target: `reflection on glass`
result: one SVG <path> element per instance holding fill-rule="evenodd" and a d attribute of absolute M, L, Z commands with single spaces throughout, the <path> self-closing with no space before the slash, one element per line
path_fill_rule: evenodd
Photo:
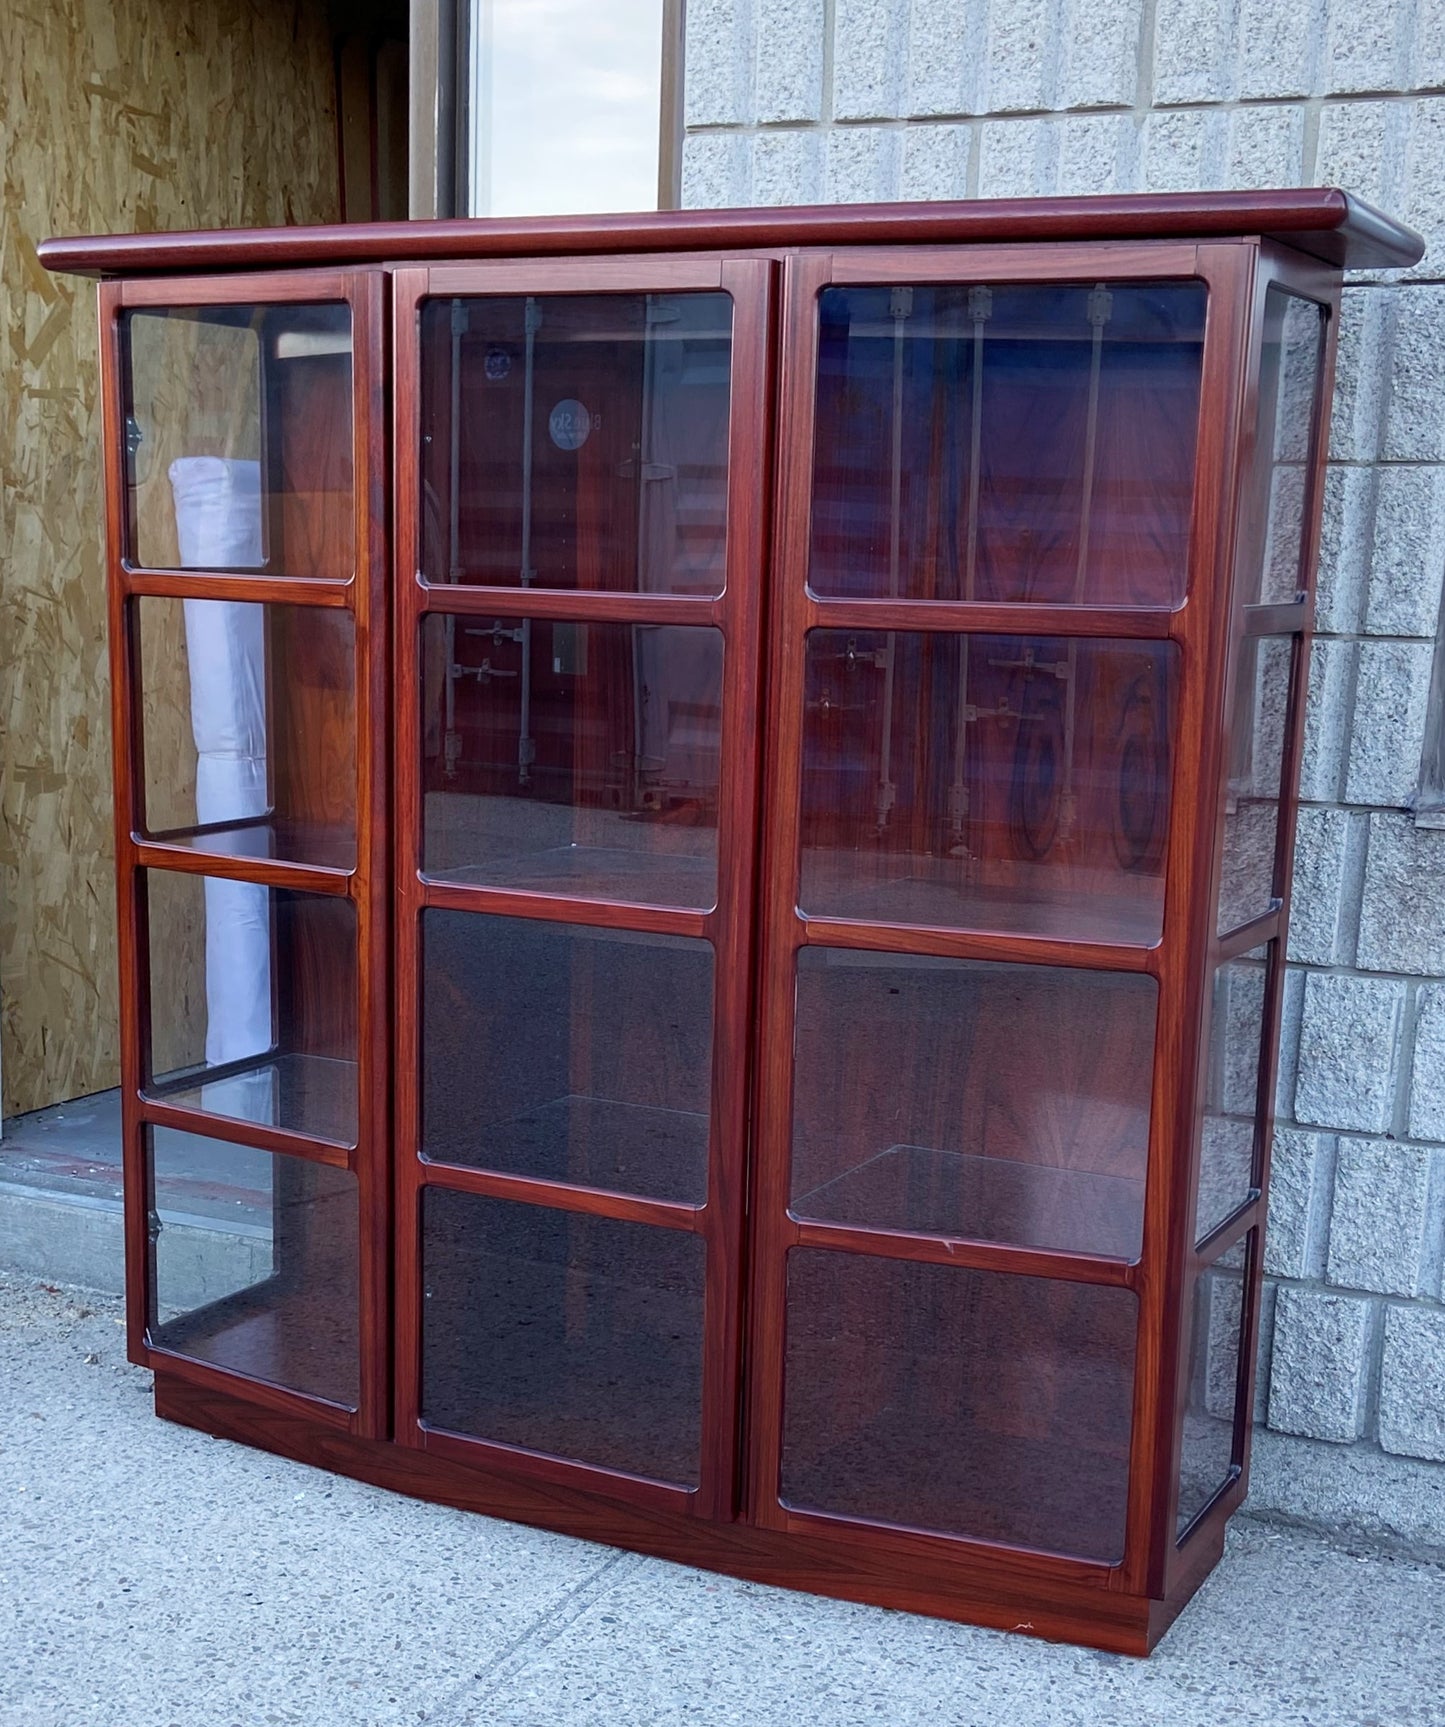
<path fill-rule="evenodd" d="M 130 559 L 139 566 L 344 578 L 351 574 L 354 554 L 351 323 L 348 305 L 187 306 L 122 314 Z"/>
<path fill-rule="evenodd" d="M 810 587 L 822 596 L 1176 606 L 1184 597 L 1206 294 L 1198 283 L 832 288 L 821 293 Z"/>
<path fill-rule="evenodd" d="M 804 717 L 801 907 L 806 914 L 1137 943 L 1155 942 L 1162 931 L 1164 853 L 1171 791 L 1173 730 L 1178 686 L 1178 647 L 1162 642 L 820 630 L 808 634 Z"/>
<path fill-rule="evenodd" d="M 1241 1387 L 1243 1336 L 1243 1288 L 1245 1255 L 1234 1265 L 1217 1264 L 1200 1273 L 1195 1283 L 1187 1339 L 1189 1382 L 1182 1437 L 1180 1483 L 1176 1531 L 1180 1536 L 1239 1470 L 1235 1444 L 1236 1411 Z"/>
<path fill-rule="evenodd" d="M 791 1210 L 802 1218 L 1135 1258 L 1141 1244 L 1157 987 L 1147 976 L 806 947 L 798 955 Z"/>
<path fill-rule="evenodd" d="M 162 1128 L 149 1128 L 149 1157 L 155 1221 L 151 1252 L 153 1277 L 149 1343 L 251 1378 L 354 1407 L 359 1397 L 358 1212 L 355 1176 L 345 1170 Z"/>
<path fill-rule="evenodd" d="M 796 1248 L 789 1254 L 782 1497 L 791 1506 L 1112 1561 L 1123 1551 L 1138 1299 L 1129 1290 Z"/>
<path fill-rule="evenodd" d="M 713 951 L 705 940 L 430 909 L 423 913 L 422 1152 L 433 1160 L 658 1198 L 701 1203 L 706 1198 L 711 1078 Z"/>
<path fill-rule="evenodd" d="M 730 295 L 713 293 L 518 296 L 427 300 L 421 311 L 422 487 L 422 572 L 428 581 L 502 586 L 716 595 L 724 586 L 732 306 Z"/>
<path fill-rule="evenodd" d="M 1255 1193 L 1255 1148 L 1260 1107 L 1260 1078 L 1264 1061 L 1264 1016 L 1269 948 L 1262 946 L 1216 969 L 1210 999 L 1210 1026 L 1201 1133 L 1200 1173 L 1196 1213 L 1195 1240 L 1202 1240 Z"/>
<path fill-rule="evenodd" d="M 356 999 L 356 909 L 347 899 L 159 870 L 144 873 L 149 932 L 146 1094 L 173 1104 L 351 1145 L 357 1138 Z"/>
<path fill-rule="evenodd" d="M 1226 799 L 1217 927 L 1222 934 L 1268 911 L 1274 900 L 1279 809 L 1283 777 L 1285 739 L 1295 641 L 1293 637 L 1245 638 L 1240 641 L 1230 735 L 1230 770 Z"/>
<path fill-rule="evenodd" d="M 422 621 L 422 785 L 424 804 L 423 867 L 434 878 L 546 893 L 710 909 L 716 900 L 723 649 L 722 632 L 709 628 L 519 619 L 482 620 L 432 614 Z"/>
<path fill-rule="evenodd" d="M 147 597 L 136 601 L 139 630 L 146 836 L 231 855 L 354 868 L 356 779 L 354 685 L 354 624 L 343 609 Z"/>
<path fill-rule="evenodd" d="M 705 1244 L 697 1234 L 483 1198 L 432 1186 L 423 1195 L 422 1419 L 431 1426 L 615 1470 L 689 1486 L 698 1482 Z"/>
<path fill-rule="evenodd" d="M 1317 304 L 1271 286 L 1267 294 L 1259 389 L 1259 427 L 1253 467 L 1247 481 L 1239 543 L 1244 603 L 1285 603 L 1293 601 L 1302 587 L 1302 567 L 1312 435 L 1317 409 L 1320 364 L 1325 340 L 1325 310 Z"/>

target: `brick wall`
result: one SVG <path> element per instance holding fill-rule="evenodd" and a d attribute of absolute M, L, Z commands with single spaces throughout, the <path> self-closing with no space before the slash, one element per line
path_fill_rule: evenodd
<path fill-rule="evenodd" d="M 1445 831 L 1417 826 L 1409 810 L 1417 782 L 1445 564 L 1445 0 L 960 0 L 688 0 L 684 199 L 690 206 L 1343 184 L 1422 230 L 1430 250 L 1414 271 L 1354 276 L 1346 288 L 1305 768 L 1269 1240 L 1253 1503 L 1283 1513 L 1445 1547 Z"/>

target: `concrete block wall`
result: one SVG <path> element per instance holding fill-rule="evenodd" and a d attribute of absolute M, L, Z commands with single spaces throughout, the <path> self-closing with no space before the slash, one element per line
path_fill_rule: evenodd
<path fill-rule="evenodd" d="M 1022 0 L 688 0 L 683 201 L 692 206 L 1342 184 L 1419 228 L 1430 245 L 1416 269 L 1351 277 L 1344 302 L 1303 792 L 1267 1269 L 1252 1502 L 1281 1514 L 1445 1548 L 1445 830 L 1417 824 L 1412 813 L 1427 719 L 1445 565 L 1445 0 Z"/>

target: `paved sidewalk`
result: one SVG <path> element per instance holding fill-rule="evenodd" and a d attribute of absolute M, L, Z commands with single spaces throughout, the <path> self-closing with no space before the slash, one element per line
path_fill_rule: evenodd
<path fill-rule="evenodd" d="M 1223 1564 L 1148 1663 L 1113 1657 L 740 1583 L 397 1497 L 155 1421 L 147 1375 L 124 1363 L 118 1303 L 0 1278 L 0 1727 L 587 1727 L 801 1723 L 808 1727 L 997 1727 L 1140 1727 L 1258 1723 L 1277 1727 L 1440 1727 L 1445 1721 L 1445 1570 L 1391 1556 L 1350 1552 L 1292 1532 L 1239 1523 Z"/>

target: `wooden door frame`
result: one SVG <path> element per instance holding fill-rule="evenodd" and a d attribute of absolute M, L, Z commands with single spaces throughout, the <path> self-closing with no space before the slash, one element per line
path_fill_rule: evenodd
<path fill-rule="evenodd" d="M 132 1362 L 165 1370 L 203 1390 L 238 1391 L 262 1407 L 326 1423 L 367 1439 L 389 1431 L 390 1184 L 386 1129 L 389 1092 L 388 687 L 385 383 L 386 281 L 382 270 L 325 268 L 103 282 L 98 289 L 120 978 L 121 1090 L 126 1233 L 127 1349 Z M 121 318 L 132 309 L 277 305 L 345 302 L 352 318 L 353 566 L 346 579 L 142 568 L 128 558 Z M 351 613 L 355 636 L 357 862 L 349 869 L 238 857 L 145 839 L 139 636 L 135 604 L 143 595 L 338 608 Z M 346 1149 L 295 1131 L 254 1126 L 142 1096 L 149 1059 L 149 975 L 145 872 L 150 869 L 216 876 L 348 898 L 357 917 L 358 1125 L 356 1146 Z M 355 1411 L 151 1345 L 147 1336 L 151 1297 L 148 1129 L 168 1127 L 350 1169 L 358 1186 L 360 1397 Z"/>
<path fill-rule="evenodd" d="M 456 1461 L 562 1487 L 586 1487 L 655 1511 L 726 1521 L 735 1514 L 739 1419 L 740 1323 L 750 1064 L 762 598 L 767 519 L 773 265 L 765 259 L 705 257 L 504 261 L 397 268 L 393 276 L 396 607 L 394 649 L 398 695 L 394 755 L 395 983 L 395 1430 L 397 1443 Z M 657 293 L 725 290 L 733 301 L 725 586 L 720 597 L 428 584 L 421 575 L 419 307 L 425 299 L 451 296 Z M 424 615 L 448 615 L 711 626 L 724 636 L 722 779 L 719 792 L 718 893 L 714 910 L 700 911 L 449 884 L 427 879 L 422 869 L 419 627 Z M 667 933 L 709 941 L 714 946 L 713 1067 L 707 1202 L 700 1207 L 434 1163 L 421 1159 L 420 913 L 429 906 L 579 925 Z M 431 1428 L 421 1420 L 421 1327 L 420 1192 L 428 1185 L 695 1232 L 707 1243 L 701 1453 L 696 1489 Z"/>
<path fill-rule="evenodd" d="M 1040 1577 L 1138 1596 L 1148 1593 L 1154 1532 L 1160 1525 L 1154 1492 L 1173 1466 L 1176 1407 L 1172 1389 L 1179 1339 L 1178 1285 L 1183 1219 L 1190 1206 L 1202 936 L 1212 909 L 1210 867 L 1215 834 L 1199 816 L 1200 789 L 1216 785 L 1219 745 L 1212 719 L 1218 710 L 1238 474 L 1234 439 L 1245 385 L 1248 292 L 1256 249 L 1252 243 L 1122 242 L 953 248 L 884 247 L 795 254 L 786 262 L 782 304 L 776 516 L 773 547 L 760 963 L 761 990 L 755 1205 L 750 1222 L 749 1443 L 748 1519 L 764 1529 L 869 1540 L 878 1551 L 908 1551 L 922 1539 L 962 1560 L 1005 1561 Z M 1199 279 L 1208 289 L 1186 595 L 1178 607 L 1105 608 L 1024 604 L 817 599 L 807 592 L 819 292 L 829 284 L 1118 281 Z M 870 930 L 797 913 L 803 643 L 809 628 L 825 626 L 1132 637 L 1178 643 L 1180 684 L 1161 940 L 1148 948 L 1038 939 L 982 930 Z M 945 1237 L 865 1232 L 797 1222 L 788 1210 L 796 950 L 812 941 L 954 957 L 1146 972 L 1159 986 L 1142 1254 L 1136 1263 Z M 1139 1297 L 1126 1531 L 1122 1560 L 1114 1564 L 790 1508 L 780 1498 L 786 1254 L 796 1244 L 882 1252 L 898 1258 L 1128 1287 Z"/>

